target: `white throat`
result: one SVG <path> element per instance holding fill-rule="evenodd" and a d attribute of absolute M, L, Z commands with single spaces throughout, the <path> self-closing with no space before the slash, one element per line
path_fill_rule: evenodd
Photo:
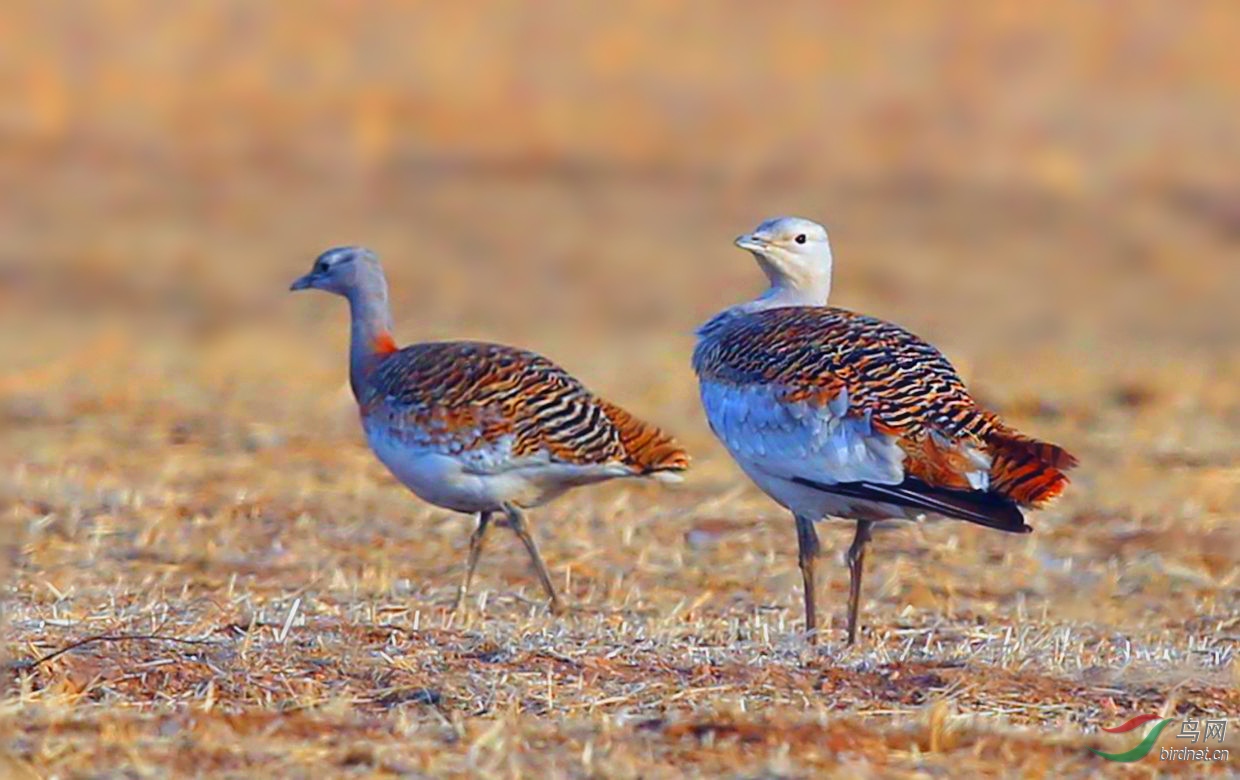
<path fill-rule="evenodd" d="M 828 250 L 827 257 L 814 260 L 811 264 L 797 262 L 793 263 L 765 256 L 755 255 L 770 284 L 769 288 L 755 299 L 740 306 L 745 310 L 751 311 L 794 306 L 826 306 L 831 289 L 832 261 Z"/>

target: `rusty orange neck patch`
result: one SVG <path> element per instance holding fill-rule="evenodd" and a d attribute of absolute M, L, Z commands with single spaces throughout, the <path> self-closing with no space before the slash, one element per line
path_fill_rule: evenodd
<path fill-rule="evenodd" d="M 376 354 L 385 355 L 395 352 L 398 348 L 394 339 L 391 333 L 384 331 L 375 336 L 371 345 L 373 350 Z"/>

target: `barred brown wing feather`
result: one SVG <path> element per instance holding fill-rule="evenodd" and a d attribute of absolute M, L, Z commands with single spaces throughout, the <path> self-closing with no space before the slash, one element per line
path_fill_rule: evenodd
<path fill-rule="evenodd" d="M 665 433 L 592 394 L 579 381 L 551 361 L 535 353 L 502 345 L 471 342 L 439 342 L 414 345 L 387 356 L 372 373 L 362 404 L 363 414 L 381 405 L 411 427 L 435 423 L 460 440 L 468 440 L 467 447 L 480 446 L 508 437 L 514 458 L 545 452 L 553 461 L 572 464 L 630 464 L 642 472 L 687 465 L 686 456 Z"/>

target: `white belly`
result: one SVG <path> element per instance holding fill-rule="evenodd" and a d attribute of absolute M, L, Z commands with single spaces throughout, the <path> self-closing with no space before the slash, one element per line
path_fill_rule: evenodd
<path fill-rule="evenodd" d="M 831 494 L 784 479 L 745 468 L 745 464 L 738 459 L 739 463 L 753 482 L 775 501 L 797 515 L 813 520 L 819 520 L 831 517 L 847 519 L 879 521 L 895 519 L 923 519 L 923 515 L 902 506 Z"/>
<path fill-rule="evenodd" d="M 739 387 L 703 381 L 700 395 L 712 429 L 747 475 L 770 497 L 797 515 L 816 520 L 829 516 L 871 520 L 916 517 L 901 507 L 831 494 L 795 483 L 796 476 L 830 484 L 844 482 L 900 483 L 904 476 L 904 454 L 894 439 L 873 429 L 867 417 L 847 416 L 847 397 L 827 405 L 782 402 L 779 388 L 766 386 Z"/>
<path fill-rule="evenodd" d="M 393 436 L 382 426 L 364 425 L 371 448 L 379 459 L 400 482 L 425 501 L 444 508 L 467 513 L 501 509 L 505 504 L 527 507 L 539 506 L 573 487 L 631 474 L 627 467 L 615 465 L 581 466 L 552 463 L 544 458 L 528 458 L 519 463 L 506 460 L 503 442 L 488 451 L 447 452 L 417 445 Z"/>

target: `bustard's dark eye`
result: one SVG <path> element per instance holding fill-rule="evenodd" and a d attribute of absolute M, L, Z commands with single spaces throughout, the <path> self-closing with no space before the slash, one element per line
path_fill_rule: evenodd
<path fill-rule="evenodd" d="M 806 234 L 798 234 L 795 238 L 796 243 L 801 244 L 805 244 L 807 240 Z"/>

